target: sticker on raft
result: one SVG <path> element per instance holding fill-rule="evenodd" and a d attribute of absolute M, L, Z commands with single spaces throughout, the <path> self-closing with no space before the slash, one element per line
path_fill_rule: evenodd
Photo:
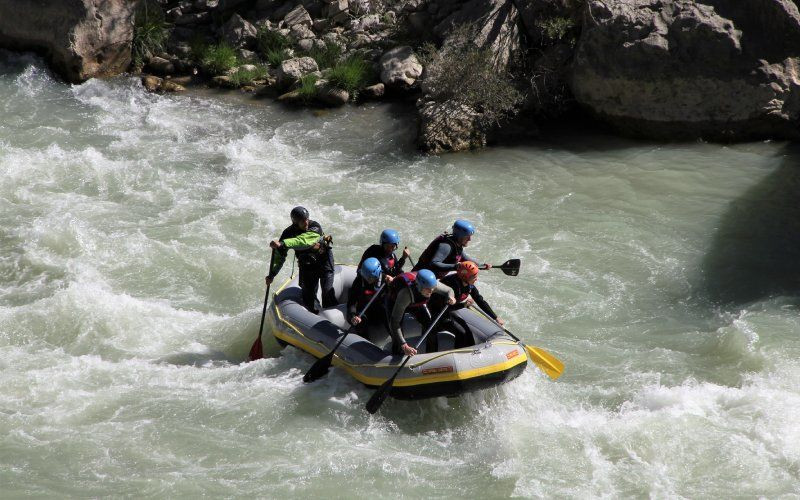
<path fill-rule="evenodd" d="M 519 355 L 519 351 L 516 349 L 506 354 L 507 359 L 509 359 L 509 360 Z"/>
<path fill-rule="evenodd" d="M 444 366 L 442 367 L 430 368 L 422 370 L 422 374 L 425 375 L 433 374 L 446 373 L 453 372 L 454 370 L 453 366 Z"/>

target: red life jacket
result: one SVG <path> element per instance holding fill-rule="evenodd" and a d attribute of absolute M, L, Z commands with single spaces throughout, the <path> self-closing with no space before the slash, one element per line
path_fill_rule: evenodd
<path fill-rule="evenodd" d="M 419 292 L 416 282 L 417 276 L 417 272 L 406 272 L 395 277 L 390 286 L 391 286 L 390 295 L 392 302 L 396 301 L 398 294 L 404 289 L 410 289 L 413 297 L 412 302 L 408 307 L 421 307 L 427 304 L 430 297 L 426 297 Z"/>
<path fill-rule="evenodd" d="M 473 285 L 464 286 L 461 281 L 456 274 L 450 274 L 440 281 L 446 285 L 453 289 L 456 294 L 456 300 L 458 304 L 464 301 L 469 297 L 471 292 L 473 288 Z"/>
<path fill-rule="evenodd" d="M 433 240 L 426 248 L 419 257 L 417 263 L 411 271 L 418 271 L 422 269 L 428 269 L 434 272 L 440 280 L 446 273 L 444 272 L 436 272 L 430 265 L 438 247 L 442 243 L 446 243 L 451 247 L 447 257 L 442 262 L 446 264 L 458 264 L 463 258 L 463 248 L 455 242 L 452 234 L 447 233 L 443 233 Z"/>

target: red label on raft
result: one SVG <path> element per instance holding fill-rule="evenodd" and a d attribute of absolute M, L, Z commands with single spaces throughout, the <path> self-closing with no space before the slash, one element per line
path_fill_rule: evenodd
<path fill-rule="evenodd" d="M 519 355 L 519 351 L 515 349 L 515 350 L 510 352 L 506 354 L 507 359 L 509 359 L 509 360 Z"/>
<path fill-rule="evenodd" d="M 443 367 L 439 367 L 426 369 L 422 370 L 422 374 L 425 375 L 431 374 L 446 373 L 453 372 L 454 368 L 451 366 L 445 366 Z"/>

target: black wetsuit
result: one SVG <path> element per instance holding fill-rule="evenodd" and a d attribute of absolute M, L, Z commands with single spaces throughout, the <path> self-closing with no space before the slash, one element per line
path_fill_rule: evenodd
<path fill-rule="evenodd" d="M 446 233 L 439 236 L 430 243 L 420 256 L 416 264 L 412 270 L 415 272 L 425 268 L 435 273 L 437 278 L 441 279 L 450 272 L 455 270 L 458 263 L 462 261 L 468 261 L 477 262 L 466 254 L 463 246 L 459 245 L 454 236 L 450 234 Z"/>
<path fill-rule="evenodd" d="M 448 330 L 456 336 L 454 349 L 474 345 L 474 339 L 471 330 L 465 321 L 452 313 L 465 307 L 464 301 L 469 297 L 473 299 L 476 305 L 495 321 L 497 316 L 475 286 L 463 284 L 456 274 L 451 274 L 441 279 L 441 283 L 453 289 L 457 301 L 444 316 L 437 326 L 436 331 Z M 440 296 L 430 298 L 429 305 L 430 312 L 435 317 L 446 304 Z M 435 335 L 430 335 L 427 344 L 429 353 L 438 350 L 438 340 Z"/>
<path fill-rule="evenodd" d="M 369 258 L 374 257 L 380 262 L 383 273 L 393 277 L 403 273 L 402 269 L 407 258 L 403 256 L 399 260 L 393 252 L 387 257 L 383 245 L 376 244 L 367 248 L 361 257 L 357 268 L 360 269 L 364 261 Z"/>
<path fill-rule="evenodd" d="M 358 275 L 351 286 L 348 293 L 347 310 L 347 320 L 350 321 L 350 319 L 361 311 L 379 290 L 382 284 L 382 280 L 378 280 L 373 284 L 366 283 L 362 276 Z M 360 323 L 354 327 L 354 332 L 365 338 L 369 338 L 369 325 L 383 325 L 386 329 L 388 334 L 389 324 L 386 309 L 386 298 L 389 294 L 384 290 L 378 298 L 376 298 L 364 314 Z"/>
<path fill-rule="evenodd" d="M 295 251 L 298 263 L 299 275 L 298 279 L 302 290 L 302 298 L 304 306 L 311 312 L 316 312 L 315 303 L 318 286 L 321 285 L 322 291 L 322 308 L 332 307 L 337 304 L 333 283 L 334 279 L 334 259 L 332 250 L 324 245 L 318 250 L 310 248 Z M 307 231 L 300 229 L 294 224 L 286 228 L 282 233 L 279 239 L 281 241 L 298 236 L 308 231 L 313 231 L 323 236 L 322 226 L 317 222 L 310 219 Z M 269 276 L 273 278 L 280 270 L 288 253 L 288 249 L 283 246 L 276 250 L 277 255 Z"/>

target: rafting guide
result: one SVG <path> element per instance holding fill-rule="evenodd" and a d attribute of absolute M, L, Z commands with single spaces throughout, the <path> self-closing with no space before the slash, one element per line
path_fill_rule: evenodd
<path fill-rule="evenodd" d="M 469 221 L 459 219 L 452 224 L 452 231 L 441 234 L 428 245 L 414 266 L 408 247 L 397 257 L 395 252 L 400 243 L 400 233 L 393 229 L 383 229 L 377 243 L 366 249 L 357 266 L 334 265 L 330 239 L 305 208 L 298 206 L 289 213 L 292 222 L 270 246 L 272 250 L 259 337 L 251 350 L 250 360 L 262 357 L 260 341 L 265 319 L 278 343 L 294 346 L 318 358 L 302 378 L 307 383 L 324 376 L 332 365 L 341 366 L 358 381 L 377 389 L 365 406 L 373 414 L 390 395 L 398 399 L 417 399 L 456 395 L 505 383 L 520 375 L 530 360 L 552 379 L 559 378 L 564 365 L 547 351 L 527 345 L 509 331 L 475 286 L 480 270 L 498 269 L 508 276 L 518 276 L 520 259 L 510 259 L 501 265 L 479 264 L 464 251 L 476 231 Z M 270 287 L 286 259 L 289 250 L 294 250 L 299 264 L 298 276 L 293 276 L 274 293 L 270 315 L 266 314 Z M 402 271 L 406 261 L 411 261 L 412 271 Z"/>
<path fill-rule="evenodd" d="M 331 247 L 332 240 L 330 236 L 325 236 L 319 223 L 309 219 L 309 211 L 301 206 L 296 206 L 290 213 L 292 224 L 283 231 L 279 239 L 270 242 L 270 247 L 277 250 L 276 258 L 265 281 L 268 286 L 280 270 L 290 249 L 295 251 L 299 270 L 299 281 L 302 292 L 303 304 L 308 310 L 316 314 L 315 303 L 317 289 L 321 284 L 322 296 L 321 304 L 323 308 L 337 305 L 333 288 L 334 259 Z"/>

